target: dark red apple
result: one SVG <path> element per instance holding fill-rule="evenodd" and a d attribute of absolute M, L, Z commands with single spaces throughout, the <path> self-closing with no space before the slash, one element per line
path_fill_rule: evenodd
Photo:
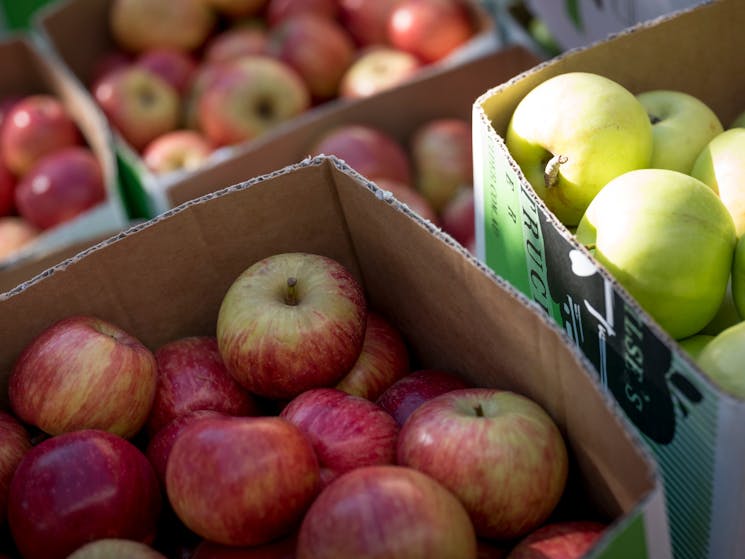
<path fill-rule="evenodd" d="M 0 217 L 8 216 L 14 213 L 15 205 L 15 190 L 17 181 L 14 175 L 9 170 L 2 160 L 0 160 Z"/>
<path fill-rule="evenodd" d="M 102 54 L 97 57 L 90 72 L 89 78 L 87 83 L 91 89 L 103 76 L 118 69 L 128 66 L 133 63 L 134 59 L 131 55 L 120 50 L 116 49 Z"/>
<path fill-rule="evenodd" d="M 339 16 L 340 20 L 361 47 L 376 44 L 389 44 L 387 27 L 389 18 L 393 8 L 402 0 L 377 0 L 373 1 L 355 0 L 339 0 Z"/>
<path fill-rule="evenodd" d="M 519 542 L 510 552 L 506 559 L 580 559 L 586 555 L 606 530 L 606 525 L 595 521 L 571 521 L 558 521 L 543 525 L 535 530 Z"/>
<path fill-rule="evenodd" d="M 154 48 L 141 53 L 134 63 L 158 75 L 168 83 L 181 95 L 186 91 L 190 84 L 198 63 L 194 55 L 189 52 L 173 48 Z"/>
<path fill-rule="evenodd" d="M 5 524 L 10 483 L 17 467 L 23 457 L 31 448 L 31 442 L 28 431 L 13 415 L 0 410 L 0 526 Z"/>
<path fill-rule="evenodd" d="M 269 25 L 273 26 L 277 24 L 285 18 L 300 13 L 311 13 L 332 19 L 336 19 L 339 11 L 337 0 L 269 0 L 265 12 L 265 17 Z"/>

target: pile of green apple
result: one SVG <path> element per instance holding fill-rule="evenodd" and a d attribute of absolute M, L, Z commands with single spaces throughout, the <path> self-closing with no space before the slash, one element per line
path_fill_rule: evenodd
<path fill-rule="evenodd" d="M 534 189 L 560 222 L 572 230 L 577 238 L 672 338 L 676 339 L 723 388 L 745 398 L 745 372 L 736 366 L 745 338 L 745 240 L 745 164 L 741 155 L 745 150 L 745 111 L 725 129 L 718 115 L 701 99 L 684 91 L 660 89 L 635 93 L 614 80 L 592 72 L 565 72 L 534 86 L 520 101 L 510 119 L 504 143 Z"/>

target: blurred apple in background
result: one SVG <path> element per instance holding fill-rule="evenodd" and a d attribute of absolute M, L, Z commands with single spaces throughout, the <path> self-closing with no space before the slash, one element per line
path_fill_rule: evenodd
<path fill-rule="evenodd" d="M 165 133 L 177 128 L 180 120 L 181 102 L 178 92 L 167 82 L 155 73 L 140 67 L 133 65 L 116 70 L 102 77 L 93 87 L 93 95 L 112 125 L 135 150 L 140 151 L 151 141 Z"/>
<path fill-rule="evenodd" d="M 7 216 L 13 214 L 15 207 L 14 196 L 16 185 L 16 178 L 8 169 L 4 163 L 0 158 L 0 217 Z"/>
<path fill-rule="evenodd" d="M 7 115 L 15 104 L 22 99 L 24 96 L 20 94 L 9 94 L 5 93 L 0 98 L 0 127 L 2 127 Z"/>
<path fill-rule="evenodd" d="M 298 536 L 297 559 L 315 559 L 322 557 L 369 559 L 384 557 L 390 559 L 476 559 L 477 544 L 473 526 L 463 506 L 453 494 L 430 477 L 414 469 L 393 465 L 361 467 L 342 475 L 324 489 L 313 503 L 303 519 Z"/>
<path fill-rule="evenodd" d="M 244 18 L 258 15 L 265 6 L 268 0 L 205 0 L 207 5 L 211 6 L 214 10 L 221 14 L 228 16 L 230 18 Z"/>
<path fill-rule="evenodd" d="M 288 17 L 270 29 L 267 47 L 267 52 L 291 67 L 299 74 L 306 84 L 314 102 L 321 102 L 338 96 L 339 87 L 342 77 L 354 59 L 355 47 L 351 37 L 343 27 L 334 20 L 310 13 L 303 13 Z"/>
<path fill-rule="evenodd" d="M 0 410 L 0 526 L 5 525 L 10 483 L 17 467 L 23 457 L 31 448 L 31 440 L 28 432 L 18 419 L 9 413 Z"/>
<path fill-rule="evenodd" d="M 144 543 L 126 539 L 118 538 L 103 538 L 86 544 L 82 546 L 69 555 L 66 559 L 165 559 L 167 557 Z"/>
<path fill-rule="evenodd" d="M 401 84 L 408 80 L 418 72 L 421 67 L 419 60 L 411 53 L 383 45 L 375 45 L 367 48 L 359 53 L 343 75 L 339 87 L 339 96 L 343 98 L 356 99 L 367 97 Z"/>
<path fill-rule="evenodd" d="M 91 90 L 101 78 L 110 73 L 128 66 L 132 64 L 135 59 L 133 55 L 123 52 L 119 49 L 115 49 L 98 55 L 95 60 L 86 82 Z"/>
<path fill-rule="evenodd" d="M 99 430 L 82 430 L 49 438 L 28 451 L 17 468 L 10 487 L 8 513 L 8 520 L 13 538 L 23 557 L 29 559 L 63 559 L 84 544 L 100 538 L 123 538 L 148 543 L 153 541 L 162 504 L 158 482 L 152 468 L 143 453 L 132 444 L 119 436 Z"/>
<path fill-rule="evenodd" d="M 695 334 L 695 335 L 679 340 L 678 342 L 681 348 L 690 355 L 693 360 L 697 361 L 702 351 L 710 341 L 714 339 L 715 335 L 709 334 Z"/>
<path fill-rule="evenodd" d="M 83 429 L 102 429 L 128 438 L 137 433 L 145 423 L 155 395 L 157 376 L 156 361 L 151 351 L 130 334 L 106 320 L 84 315 L 74 315 L 63 319 L 44 329 L 25 347 L 15 363 L 9 379 L 8 393 L 12 410 L 22 420 L 52 435 Z"/>
<path fill-rule="evenodd" d="M 339 11 L 337 0 L 269 0 L 265 12 L 265 16 L 266 20 L 270 26 L 274 26 L 286 17 L 301 13 L 311 13 L 331 19 L 336 19 Z"/>
<path fill-rule="evenodd" d="M 400 202 L 407 205 L 413 211 L 419 214 L 419 216 L 436 224 L 440 223 L 439 217 L 426 199 L 416 190 L 411 186 L 402 182 L 384 178 L 375 178 L 374 181 L 378 187 L 389 192 Z"/>
<path fill-rule="evenodd" d="M 185 128 L 195 130 L 203 133 L 199 121 L 199 101 L 204 91 L 218 79 L 223 71 L 224 66 L 223 62 L 211 62 L 205 61 L 198 66 L 196 70 L 190 86 L 181 99 L 181 116 Z M 227 60 L 225 62 L 234 62 L 237 60 Z M 236 57 L 239 59 L 243 57 Z"/>
<path fill-rule="evenodd" d="M 607 528 L 605 524 L 594 521 L 554 521 L 538 528 L 522 540 L 511 550 L 505 559 L 580 559 L 586 556 L 602 536 Z"/>
<path fill-rule="evenodd" d="M 204 0 L 170 0 L 166 2 L 153 2 L 149 0 L 113 0 L 109 12 L 109 28 L 116 42 L 126 51 L 138 53 L 154 48 L 172 48 L 190 51 L 202 46 L 216 24 L 216 14 Z"/>
<path fill-rule="evenodd" d="M 70 147 L 58 150 L 41 158 L 21 179 L 15 188 L 15 205 L 19 214 L 38 229 L 48 229 L 71 220 L 87 210 L 106 200 L 107 194 L 101 167 L 96 157 L 87 147 Z"/>
<path fill-rule="evenodd" d="M 360 46 L 368 46 L 374 44 L 389 44 L 387 25 L 392 9 L 402 0 L 377 0 L 373 2 L 362 0 L 339 0 L 339 19 Z"/>
<path fill-rule="evenodd" d="M 393 46 L 412 53 L 425 63 L 432 63 L 442 59 L 469 40 L 476 33 L 465 5 L 459 0 L 401 0 L 392 10 L 389 17 L 387 29 L 388 39 Z"/>
<path fill-rule="evenodd" d="M 8 113 L 0 132 L 0 154 L 8 169 L 18 177 L 23 176 L 44 156 L 63 148 L 82 144 L 82 138 L 76 124 L 61 101 L 49 94 L 34 94 L 25 97 L 14 104 Z"/>
<path fill-rule="evenodd" d="M 195 130 L 188 130 L 181 129 L 167 132 L 151 141 L 142 151 L 142 158 L 147 168 L 156 174 L 164 174 L 181 170 L 187 171 L 196 169 L 204 164 L 214 151 L 214 147 L 203 134 Z"/>
<path fill-rule="evenodd" d="M 196 69 L 198 62 L 194 55 L 184 51 L 171 48 L 156 48 L 145 51 L 135 60 L 135 64 L 152 72 L 159 76 L 173 87 L 179 95 L 183 94 L 188 87 Z"/>
<path fill-rule="evenodd" d="M 230 145 L 253 139 L 304 112 L 310 105 L 310 97 L 307 87 L 298 74 L 285 63 L 267 56 L 247 56 L 218 66 L 212 76 L 205 85 L 198 99 L 198 124 L 208 139 L 217 146 Z"/>
<path fill-rule="evenodd" d="M 267 54 L 268 31 L 262 26 L 254 25 L 229 28 L 213 36 L 207 43 L 200 64 L 209 64 L 230 61 L 248 55 L 256 55 Z"/>
<path fill-rule="evenodd" d="M 41 231 L 26 220 L 17 216 L 2 216 L 0 219 L 0 262 L 11 257 L 24 247 L 28 246 L 40 235 Z"/>
<path fill-rule="evenodd" d="M 440 213 L 442 229 L 449 234 L 457 241 L 466 247 L 473 243 L 475 239 L 475 223 L 474 190 L 471 185 L 460 187 L 453 197 L 445 204 Z"/>

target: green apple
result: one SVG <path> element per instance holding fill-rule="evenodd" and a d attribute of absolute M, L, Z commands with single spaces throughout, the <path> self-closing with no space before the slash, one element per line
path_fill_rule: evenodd
<path fill-rule="evenodd" d="M 733 128 L 722 132 L 712 139 L 704 148 L 696 159 L 690 174 L 705 183 L 719 194 L 722 201 L 734 219 L 738 236 L 745 234 L 745 128 Z"/>
<path fill-rule="evenodd" d="M 736 309 L 740 316 L 745 316 L 745 235 L 741 235 L 738 239 L 734 253 L 731 276 L 731 289 L 733 302 Z"/>
<path fill-rule="evenodd" d="M 739 398 L 745 398 L 745 368 L 743 364 L 745 360 L 745 322 L 741 322 L 725 330 L 716 336 L 704 347 L 697 360 L 699 367 L 717 384 L 726 391 Z"/>
<path fill-rule="evenodd" d="M 714 335 L 706 334 L 696 334 L 694 335 L 678 341 L 678 342 L 682 349 L 695 361 L 697 361 L 702 351 L 715 337 Z"/>
<path fill-rule="evenodd" d="M 610 181 L 591 202 L 576 231 L 577 240 L 592 250 L 600 263 L 673 338 L 682 339 L 697 333 L 712 320 L 721 304 L 727 288 L 736 240 L 734 222 L 718 196 L 700 181 L 680 172 L 663 169 L 643 169 L 628 172 Z"/>
<path fill-rule="evenodd" d="M 745 110 L 736 116 L 730 124 L 728 128 L 745 128 Z"/>
<path fill-rule="evenodd" d="M 731 276 L 722 302 L 717 312 L 710 322 L 699 332 L 701 334 L 716 335 L 725 329 L 741 321 L 742 317 L 735 304 L 734 299 L 732 285 L 732 276 Z"/>
<path fill-rule="evenodd" d="M 567 227 L 576 226 L 590 202 L 601 188 L 613 178 L 630 170 L 648 167 L 651 159 L 653 144 L 652 127 L 644 107 L 632 93 L 620 84 L 601 75 L 585 72 L 567 72 L 548 79 L 532 89 L 520 100 L 511 117 L 505 137 L 506 146 L 528 181 L 558 219 Z"/>
<path fill-rule="evenodd" d="M 723 127 L 718 117 L 708 105 L 695 96 L 679 91 L 662 89 L 649 91 L 637 95 L 637 98 L 647 110 L 652 125 L 653 141 L 652 159 L 649 166 L 653 168 L 669 169 L 688 174 L 701 150 L 717 135 L 723 131 Z"/>

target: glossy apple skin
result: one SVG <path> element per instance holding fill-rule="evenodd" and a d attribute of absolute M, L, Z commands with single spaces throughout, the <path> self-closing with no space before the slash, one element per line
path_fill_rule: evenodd
<path fill-rule="evenodd" d="M 103 538 L 83 545 L 65 559 L 167 559 L 164 555 L 144 543 L 120 538 Z"/>
<path fill-rule="evenodd" d="M 123 538 L 148 543 L 154 539 L 157 521 L 162 505 L 158 483 L 151 466 L 141 451 L 128 441 L 110 433 L 98 430 L 82 430 L 49 438 L 28 451 L 17 468 L 10 487 L 8 519 L 14 541 L 25 559 L 62 559 L 85 543 L 105 537 Z"/>
<path fill-rule="evenodd" d="M 21 217 L 15 216 L 4 216 L 0 218 L 0 260 L 12 257 L 16 253 L 21 249 L 34 241 L 41 232 L 40 230 Z"/>
<path fill-rule="evenodd" d="M 475 203 L 473 187 L 469 185 L 461 188 L 457 191 L 453 197 L 443 208 L 441 214 L 442 229 L 449 234 L 457 241 L 466 247 L 474 242 L 476 229 L 475 220 Z"/>
<path fill-rule="evenodd" d="M 171 48 L 154 48 L 144 52 L 136 59 L 135 64 L 158 75 L 168 83 L 181 95 L 185 92 L 189 85 L 196 69 L 198 63 L 195 56 L 188 52 Z"/>
<path fill-rule="evenodd" d="M 152 436 L 178 417 L 197 410 L 211 410 L 233 416 L 246 416 L 259 414 L 259 408 L 253 396 L 248 392 L 229 375 L 219 351 L 216 338 L 212 336 L 191 336 L 174 340 L 160 347 L 155 351 L 158 373 L 157 388 L 146 427 Z"/>
<path fill-rule="evenodd" d="M 397 460 L 399 464 L 415 468 L 433 477 L 458 496 L 468 512 L 478 535 L 485 538 L 507 540 L 524 536 L 547 520 L 562 496 L 568 475 L 568 453 L 561 433 L 551 417 L 536 402 L 512 392 L 486 388 L 471 388 L 451 391 L 429 400 L 414 411 L 401 428 L 398 444 Z"/>
<path fill-rule="evenodd" d="M 6 117 L 0 130 L 0 153 L 7 168 L 19 178 L 26 174 L 42 157 L 60 149 L 81 144 L 82 139 L 76 124 L 62 102 L 52 95 L 46 94 L 28 95 L 13 105 Z"/>
<path fill-rule="evenodd" d="M 204 135 L 195 130 L 178 129 L 166 133 L 150 142 L 143 150 L 142 159 L 146 166 L 154 173 L 160 175 L 180 171 L 193 171 L 205 164 L 214 151 L 214 146 Z"/>
<path fill-rule="evenodd" d="M 385 410 L 396 420 L 399 425 L 403 425 L 412 412 L 425 402 L 439 395 L 452 390 L 467 388 L 471 387 L 470 383 L 453 373 L 446 371 L 431 369 L 421 369 L 410 373 L 397 381 L 384 391 L 375 402 Z"/>
<path fill-rule="evenodd" d="M 216 333 L 220 352 L 231 375 L 250 392 L 268 398 L 289 399 L 311 388 L 335 385 L 352 367 L 360 354 L 364 337 L 367 309 L 363 288 L 353 275 L 340 262 L 325 256 L 306 253 L 281 253 L 264 258 L 250 266 L 234 281 L 224 296 L 218 313 Z M 297 283 L 293 289 L 287 286 L 293 277 Z M 294 288 L 294 300 L 289 297 Z"/>
<path fill-rule="evenodd" d="M 351 99 L 358 99 L 368 97 L 397 86 L 412 78 L 422 67 L 420 61 L 412 54 L 402 50 L 380 45 L 376 45 L 359 52 L 342 77 L 339 87 L 339 97 Z"/>
<path fill-rule="evenodd" d="M 339 12 L 339 7 L 336 0 L 269 0 L 265 12 L 265 18 L 270 27 L 276 25 L 287 17 L 302 13 L 311 13 L 335 20 Z"/>
<path fill-rule="evenodd" d="M 395 462 L 397 442 L 399 427 L 390 415 L 373 402 L 334 388 L 317 388 L 308 390 L 297 396 L 284 407 L 279 416 L 298 427 L 312 444 L 320 465 L 322 486 L 326 486 L 340 475 L 353 469 L 365 466 L 391 464 Z"/>
<path fill-rule="evenodd" d="M 197 546 L 193 555 L 188 559 L 296 559 L 297 534 L 293 533 L 292 535 L 273 542 L 257 546 L 247 547 L 233 547 L 225 546 L 208 541 L 204 541 Z"/>
<path fill-rule="evenodd" d="M 262 417 L 246 418 L 226 417 L 200 420 L 184 430 L 173 445 L 166 469 L 166 487 L 169 500 L 176 514 L 192 531 L 206 539 L 220 544 L 234 546 L 254 546 L 263 544 L 292 533 L 317 493 L 319 485 L 319 467 L 313 448 L 297 427 L 279 417 Z"/>
<path fill-rule="evenodd" d="M 475 559 L 477 546 L 473 527 L 463 507 L 454 495 L 430 477 L 410 468 L 392 465 L 361 467 L 342 475 L 323 490 L 311 506 L 302 522 L 298 538 L 297 559 L 315 559 L 319 557 L 410 559 Z"/>
<path fill-rule="evenodd" d="M 208 64 L 224 62 L 248 55 L 259 55 L 266 54 L 267 49 L 268 33 L 264 27 L 254 26 L 229 28 L 215 35 L 206 45 L 202 61 Z"/>
<path fill-rule="evenodd" d="M 69 221 L 106 200 L 107 193 L 101 166 L 98 160 L 91 150 L 85 147 L 67 147 L 42 157 L 17 184 L 14 195 L 18 214 L 40 229 L 48 229 Z"/>
<path fill-rule="evenodd" d="M 377 0 L 373 2 L 356 0 L 338 0 L 340 20 L 352 35 L 358 44 L 362 47 L 377 44 L 389 44 L 387 26 L 392 9 L 402 0 Z"/>
<path fill-rule="evenodd" d="M 542 525 L 518 543 L 510 552 L 506 559 L 580 559 L 591 550 L 596 541 L 603 535 L 607 525 L 598 522 L 590 521 L 561 521 Z"/>
<path fill-rule="evenodd" d="M 6 519 L 9 489 L 14 472 L 23 457 L 31 448 L 31 443 L 28 431 L 14 416 L 6 412 L 0 411 L 0 527 L 4 524 Z"/>
<path fill-rule="evenodd" d="M 9 398 L 12 409 L 20 419 L 52 435 L 83 429 L 101 429 L 129 438 L 138 432 L 145 423 L 155 395 L 157 378 L 157 366 L 153 353 L 136 338 L 110 322 L 91 316 L 75 315 L 62 319 L 45 329 L 25 347 L 14 365 L 9 381 Z"/>
<path fill-rule="evenodd" d="M 338 382 L 336 388 L 348 393 L 373 401 L 377 399 L 383 391 L 410 371 L 408 349 L 402 334 L 395 326 L 378 312 L 368 311 L 364 338 L 361 353 L 350 371 Z"/>

